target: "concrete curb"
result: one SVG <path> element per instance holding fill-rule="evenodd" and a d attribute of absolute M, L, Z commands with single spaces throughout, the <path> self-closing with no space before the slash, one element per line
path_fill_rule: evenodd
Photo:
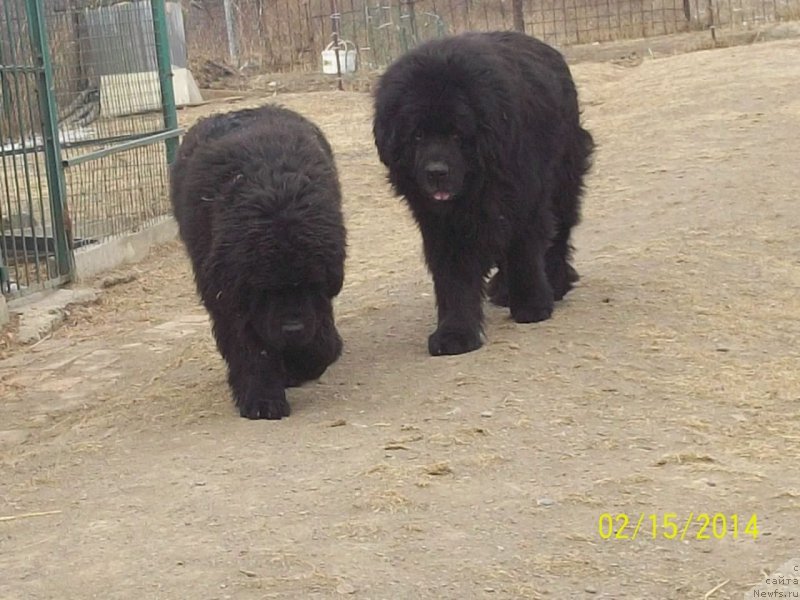
<path fill-rule="evenodd" d="M 5 297 L 0 293 L 0 331 L 8 323 L 10 319 L 10 315 Z"/>
<path fill-rule="evenodd" d="M 64 320 L 66 310 L 70 305 L 91 303 L 97 300 L 99 296 L 98 290 L 85 288 L 65 289 L 52 290 L 38 293 L 12 301 L 9 305 L 10 312 L 19 316 L 19 330 L 17 334 L 17 340 L 23 344 L 29 344 L 37 341 L 51 333 L 56 326 Z"/>
<path fill-rule="evenodd" d="M 64 320 L 66 310 L 70 305 L 91 303 L 99 298 L 101 291 L 89 288 L 60 289 L 43 291 L 9 301 L 0 294 L 0 330 L 8 323 L 12 314 L 19 315 L 20 320 L 17 340 L 24 345 L 35 342 L 52 332 L 55 327 Z M 171 215 L 159 219 L 142 231 L 114 238 L 95 246 L 80 249 L 75 252 L 75 281 L 82 281 L 125 264 L 138 262 L 144 259 L 154 247 L 164 244 L 175 239 L 178 233 L 177 224 Z"/>
<path fill-rule="evenodd" d="M 170 241 L 176 238 L 178 232 L 177 223 L 171 215 L 162 218 L 141 231 L 111 239 L 98 245 L 79 249 L 75 253 L 75 280 L 79 281 L 87 279 L 105 271 L 114 269 L 123 264 L 139 262 L 144 259 L 154 247 Z"/>

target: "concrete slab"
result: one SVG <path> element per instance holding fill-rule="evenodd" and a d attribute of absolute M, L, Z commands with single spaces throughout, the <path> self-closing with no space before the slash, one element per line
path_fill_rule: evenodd
<path fill-rule="evenodd" d="M 178 233 L 177 224 L 171 215 L 165 217 L 143 230 L 138 232 L 111 239 L 99 245 L 82 248 L 75 252 L 75 278 L 79 281 L 92 277 L 98 274 L 118 267 L 123 264 L 141 261 L 155 247 L 175 239 Z"/>
<path fill-rule="evenodd" d="M 10 318 L 10 314 L 7 305 L 7 303 L 4 296 L 0 295 L 0 329 L 7 324 Z"/>
<path fill-rule="evenodd" d="M 10 302 L 9 309 L 11 313 L 19 315 L 19 331 L 17 337 L 20 342 L 24 344 L 36 342 L 51 332 L 65 317 L 65 310 L 68 306 L 76 304 L 84 304 L 96 301 L 99 294 L 98 290 L 87 288 L 80 288 L 76 289 L 62 289 L 40 293 Z"/>
<path fill-rule="evenodd" d="M 101 114 L 107 117 L 122 116 L 157 110 L 161 109 L 161 98 L 158 73 L 154 71 L 145 72 L 102 75 L 100 79 Z M 173 87 L 176 106 L 192 105 L 204 100 L 192 74 L 188 69 L 173 67 Z M 129 93 L 130 89 L 141 90 L 141 93 L 133 95 Z"/>
<path fill-rule="evenodd" d="M 12 448 L 20 445 L 26 441 L 30 436 L 30 432 L 22 429 L 14 429 L 10 430 L 6 430 L 0 431 L 0 449 Z"/>
<path fill-rule="evenodd" d="M 158 220 L 141 231 L 105 241 L 99 245 L 82 248 L 75 252 L 75 281 L 79 282 L 116 268 L 123 264 L 139 262 L 145 258 L 153 248 L 177 238 L 177 223 L 171 215 Z M 96 300 L 99 290 L 83 288 L 43 291 L 9 301 L 0 294 L 0 329 L 8 323 L 12 314 L 21 314 L 19 337 L 19 341 L 26 344 L 37 341 L 50 332 L 64 317 L 64 309 L 70 304 L 91 302 Z"/>

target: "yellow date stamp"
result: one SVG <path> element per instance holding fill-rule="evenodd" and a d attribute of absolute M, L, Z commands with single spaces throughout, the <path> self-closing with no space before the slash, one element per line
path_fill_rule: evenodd
<path fill-rule="evenodd" d="M 683 540 L 721 540 L 727 537 L 734 539 L 749 537 L 756 541 L 758 535 L 758 519 L 756 514 L 742 515 L 735 513 L 698 513 L 690 512 L 686 517 L 681 517 L 676 513 L 641 513 L 635 514 L 617 513 L 613 514 L 605 512 L 598 517 L 598 533 L 602 540 L 634 540 L 638 537 L 647 537 L 651 539 Z"/>

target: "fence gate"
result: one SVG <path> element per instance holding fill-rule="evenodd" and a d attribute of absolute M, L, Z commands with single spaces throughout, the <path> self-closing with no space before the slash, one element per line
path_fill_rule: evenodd
<path fill-rule="evenodd" d="M 178 42 L 173 49 L 169 43 L 170 33 L 180 43 L 183 32 L 181 3 L 161 0 L 46 0 L 50 38 L 68 204 L 76 247 L 100 243 L 110 238 L 139 230 L 170 213 L 167 189 L 169 163 L 175 150 L 179 133 L 172 81 L 172 68 L 177 79 L 185 72 L 185 50 Z"/>
<path fill-rule="evenodd" d="M 0 0 L 0 83 L 3 89 L 0 98 L 0 197 L 2 294 L 15 295 L 68 281 L 74 270 L 73 250 L 141 229 L 156 220 L 169 218 L 168 165 L 173 159 L 179 135 L 172 77 L 185 77 L 186 56 L 180 3 L 162 0 Z M 170 37 L 180 42 L 170 47 Z"/>
<path fill-rule="evenodd" d="M 68 243 L 69 217 L 65 211 L 65 188 L 61 166 L 55 103 L 52 91 L 53 78 L 41 0 L 0 0 L 0 293 L 15 295 L 68 281 L 72 268 L 72 259 Z"/>

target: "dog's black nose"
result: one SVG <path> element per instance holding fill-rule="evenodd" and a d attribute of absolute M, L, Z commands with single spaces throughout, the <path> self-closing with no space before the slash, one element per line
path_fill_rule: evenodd
<path fill-rule="evenodd" d="M 449 167 L 443 162 L 437 161 L 426 164 L 425 171 L 430 182 L 435 183 L 444 179 L 449 173 Z"/>

